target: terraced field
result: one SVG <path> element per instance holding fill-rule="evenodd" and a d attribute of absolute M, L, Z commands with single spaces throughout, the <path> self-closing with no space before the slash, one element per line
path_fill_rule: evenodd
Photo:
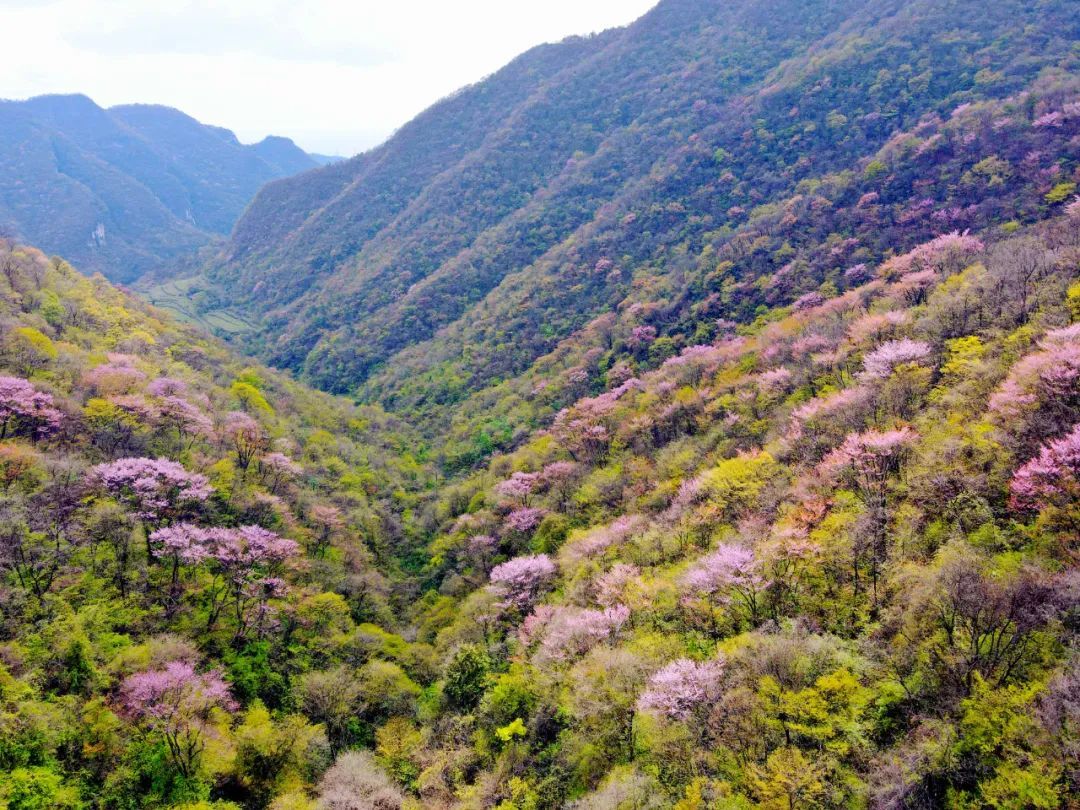
<path fill-rule="evenodd" d="M 175 279 L 140 290 L 140 294 L 152 304 L 173 314 L 182 321 L 199 325 L 217 334 L 233 336 L 252 331 L 257 327 L 254 321 L 231 309 L 200 305 L 200 297 L 211 300 L 216 296 L 214 286 L 200 275 L 186 278 Z"/>

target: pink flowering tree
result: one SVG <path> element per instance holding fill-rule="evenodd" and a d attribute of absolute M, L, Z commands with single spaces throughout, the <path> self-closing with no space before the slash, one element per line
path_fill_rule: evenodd
<path fill-rule="evenodd" d="M 19 377 L 0 376 L 0 440 L 13 436 L 21 435 L 40 438 L 56 432 L 60 427 L 63 417 L 62 412 L 55 407 L 53 399 L 49 394 L 39 391 L 28 381 Z"/>
<path fill-rule="evenodd" d="M 236 411 L 226 414 L 222 432 L 224 438 L 235 452 L 237 466 L 244 474 L 255 457 L 266 451 L 268 444 L 268 438 L 261 425 L 249 415 L 241 411 Z"/>
<path fill-rule="evenodd" d="M 911 428 L 903 427 L 898 429 L 851 434 L 821 462 L 819 469 L 827 479 L 852 487 L 865 504 L 870 523 L 869 553 L 875 604 L 877 603 L 877 586 L 880 567 L 887 557 L 887 530 L 889 519 L 889 507 L 888 498 L 892 479 L 898 476 L 918 436 Z M 858 591 L 858 559 L 855 560 L 855 586 Z"/>
<path fill-rule="evenodd" d="M 207 735 L 212 733 L 212 717 L 215 710 L 235 711 L 236 705 L 232 699 L 227 685 L 219 672 L 197 673 L 190 663 L 175 660 L 162 669 L 137 673 L 125 679 L 120 688 L 120 696 L 124 709 L 152 733 L 159 734 L 166 744 L 170 761 L 186 779 L 196 774 Z"/>
<path fill-rule="evenodd" d="M 641 572 L 637 566 L 629 563 L 619 562 L 606 572 L 596 579 L 594 584 L 595 598 L 598 604 L 605 607 L 613 607 L 622 603 L 625 598 L 627 587 L 640 576 Z"/>
<path fill-rule="evenodd" d="M 898 366 L 915 363 L 923 363 L 930 357 L 931 347 L 923 342 L 906 339 L 885 342 L 864 357 L 864 364 L 860 378 L 864 381 L 880 380 L 889 377 Z"/>
<path fill-rule="evenodd" d="M 1013 365 L 1006 378 L 989 399 L 990 416 L 1013 437 L 1022 456 L 1029 454 L 1048 438 L 1061 435 L 1080 419 L 1080 323 L 1047 332 L 1039 342 L 1038 350 L 1025 356 Z"/>
<path fill-rule="evenodd" d="M 572 461 L 555 461 L 545 466 L 540 472 L 540 482 L 548 491 L 554 494 L 559 505 L 564 506 L 568 501 L 574 489 L 577 475 L 581 466 Z"/>
<path fill-rule="evenodd" d="M 560 552 L 560 557 L 569 563 L 575 564 L 583 560 L 599 557 L 610 548 L 621 544 L 643 528 L 646 522 L 642 516 L 634 514 L 621 516 L 609 524 L 592 528 L 583 536 L 563 546 Z"/>
<path fill-rule="evenodd" d="M 546 512 L 542 509 L 529 507 L 522 507 L 510 513 L 506 518 L 505 525 L 508 530 L 517 534 L 528 535 L 535 531 L 544 518 Z"/>
<path fill-rule="evenodd" d="M 344 516 L 339 508 L 329 504 L 315 504 L 308 513 L 308 519 L 313 529 L 313 541 L 312 554 L 317 557 L 324 557 L 331 544 L 332 540 L 344 531 L 346 524 Z"/>
<path fill-rule="evenodd" d="M 582 656 L 596 645 L 610 640 L 623 628 L 630 616 L 629 608 L 621 605 L 600 610 L 540 605 L 523 623 L 519 633 L 519 639 L 525 647 L 536 647 L 535 659 L 537 663 L 555 662 L 563 663 Z"/>
<path fill-rule="evenodd" d="M 188 449 L 199 437 L 206 438 L 213 435 L 213 425 L 211 420 L 200 408 L 181 396 L 170 394 L 162 397 L 157 404 L 157 422 L 162 430 L 173 433 L 180 449 Z"/>
<path fill-rule="evenodd" d="M 300 477 L 303 473 L 303 467 L 281 452 L 273 452 L 262 456 L 258 462 L 258 472 L 262 482 L 272 494 L 276 494 L 279 488 L 284 484 Z"/>
<path fill-rule="evenodd" d="M 1029 460 L 1016 471 L 1010 483 L 1011 507 L 1019 511 L 1036 511 L 1052 507 L 1063 509 L 1077 502 L 1080 497 L 1080 425 L 1077 425 L 1066 435 L 1042 446 L 1037 456 Z"/>
<path fill-rule="evenodd" d="M 556 564 L 545 554 L 517 557 L 497 566 L 491 571 L 490 580 L 492 587 L 502 599 L 503 607 L 526 612 L 553 583 L 557 573 Z"/>
<path fill-rule="evenodd" d="M 638 700 L 637 707 L 639 711 L 655 713 L 671 720 L 686 722 L 711 705 L 719 697 L 725 666 L 723 658 L 699 662 L 688 659 L 679 659 L 665 666 L 653 675 Z"/>
<path fill-rule="evenodd" d="M 540 485 L 542 481 L 540 473 L 529 473 L 518 471 L 512 474 L 510 478 L 503 481 L 496 485 L 495 490 L 499 496 L 519 501 L 523 506 L 527 506 L 529 497 Z"/>
<path fill-rule="evenodd" d="M 701 558 L 684 576 L 683 585 L 692 593 L 699 596 L 715 596 L 723 603 L 742 610 L 750 623 L 756 625 L 760 620 L 762 609 L 762 597 L 769 584 L 763 575 L 761 562 L 750 548 L 734 544 L 722 544 L 714 551 Z"/>
<path fill-rule="evenodd" d="M 879 275 L 886 277 L 896 277 L 922 270 L 933 269 L 946 274 L 954 273 L 964 268 L 977 255 L 985 250 L 985 245 L 967 231 L 952 231 L 935 238 L 902 255 L 889 260 L 879 270 Z"/>
<path fill-rule="evenodd" d="M 206 560 L 210 555 L 207 531 L 189 523 L 179 523 L 174 525 L 158 528 L 149 535 L 151 553 L 156 559 L 169 561 L 171 572 L 171 582 L 169 592 L 169 606 L 173 607 L 179 594 L 181 566 L 195 566 Z"/>
<path fill-rule="evenodd" d="M 212 491 L 207 478 L 201 474 L 188 472 L 180 463 L 164 458 L 124 458 L 116 461 L 97 465 L 90 470 L 91 482 L 104 490 L 148 524 L 161 525 L 181 517 L 190 510 L 208 499 Z"/>
<path fill-rule="evenodd" d="M 269 599 L 283 595 L 286 585 L 280 575 L 284 562 L 298 554 L 299 547 L 297 543 L 258 526 L 243 526 L 236 528 L 213 528 L 206 531 L 209 563 L 214 574 L 214 581 L 206 593 L 209 604 L 206 632 L 212 632 L 224 609 L 231 609 L 235 622 L 235 634 L 238 639 L 244 638 L 252 625 L 260 632 L 265 630 L 269 614 Z"/>
<path fill-rule="evenodd" d="M 85 384 L 89 386 L 99 395 L 119 394 L 128 393 L 145 381 L 147 375 L 133 366 L 134 358 L 128 355 L 114 354 L 110 356 L 110 362 L 96 366 L 85 373 L 83 379 Z"/>
<path fill-rule="evenodd" d="M 598 418 L 600 414 L 592 413 L 589 417 L 567 410 L 558 413 L 552 425 L 552 431 L 560 443 L 575 461 L 585 463 L 597 461 L 607 452 L 611 439 L 607 426 Z"/>

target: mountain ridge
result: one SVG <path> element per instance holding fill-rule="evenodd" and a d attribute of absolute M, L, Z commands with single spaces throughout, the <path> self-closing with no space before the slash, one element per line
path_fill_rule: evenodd
<path fill-rule="evenodd" d="M 120 105 L 104 109 L 83 94 L 41 96 L 20 101 L 0 100 L 0 147 L 12 157 L 0 163 L 0 226 L 39 246 L 71 257 L 89 270 L 100 270 L 117 281 L 131 282 L 147 271 L 159 269 L 228 234 L 251 198 L 266 181 L 315 167 L 319 164 L 286 138 L 269 137 L 257 144 L 243 145 L 229 129 L 206 126 L 178 110 L 160 105 Z M 37 197 L 26 194 L 33 187 Z"/>

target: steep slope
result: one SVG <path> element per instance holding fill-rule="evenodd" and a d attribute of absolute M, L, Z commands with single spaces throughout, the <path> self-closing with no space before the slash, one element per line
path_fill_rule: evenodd
<path fill-rule="evenodd" d="M 0 228 L 78 261 L 89 270 L 100 270 L 116 280 L 131 281 L 148 270 L 227 233 L 261 185 L 270 180 L 311 168 L 318 164 L 285 138 L 270 138 L 251 146 L 241 145 L 231 131 L 206 126 L 174 109 L 142 104 L 104 110 L 84 96 L 47 96 L 16 102 L 0 102 Z"/>
<path fill-rule="evenodd" d="M 1078 34 L 1072 3 L 1005 2 L 986 9 L 974 2 L 840 2 L 772 4 L 667 1 L 629 28 L 530 52 L 492 78 L 431 109 L 373 154 L 266 188 L 239 224 L 222 263 L 210 272 L 236 306 L 263 315 L 261 346 L 272 362 L 304 371 L 310 381 L 332 390 L 356 390 L 389 403 L 403 390 L 399 370 L 407 365 L 410 376 L 434 374 L 447 362 L 457 399 L 517 373 L 623 295 L 633 274 L 646 271 L 658 244 L 691 244 L 711 232 L 740 226 L 755 207 L 791 195 L 803 181 L 868 160 L 890 137 L 930 113 L 1017 91 L 1046 67 L 1069 59 Z M 507 343 L 476 327 L 491 312 L 515 341 L 510 367 L 500 361 Z M 617 261 L 620 273 L 589 277 L 581 296 L 581 270 L 604 260 Z M 463 337 L 408 351 L 445 328 Z M 435 386 L 420 396 L 445 402 L 448 393 Z M 501 98 L 497 116 L 486 105 L 490 94 Z M 431 168 L 402 174 L 401 166 Z"/>

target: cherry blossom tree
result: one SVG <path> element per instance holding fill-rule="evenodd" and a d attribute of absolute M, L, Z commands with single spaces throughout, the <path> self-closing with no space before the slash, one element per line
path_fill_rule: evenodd
<path fill-rule="evenodd" d="M 495 490 L 499 496 L 509 498 L 520 501 L 523 506 L 527 506 L 528 499 L 541 483 L 541 474 L 517 471 L 512 474 L 510 478 L 503 481 L 496 485 Z"/>
<path fill-rule="evenodd" d="M 242 472 L 246 471 L 254 458 L 267 449 L 268 441 L 266 434 L 261 425 L 249 415 L 241 411 L 233 411 L 226 415 L 223 427 L 223 436 L 235 451 L 237 466 Z"/>
<path fill-rule="evenodd" d="M 124 458 L 116 461 L 97 465 L 89 471 L 92 482 L 103 488 L 147 523 L 160 524 L 176 519 L 189 509 L 207 500 L 212 491 L 207 478 L 201 474 L 188 472 L 180 463 L 164 458 Z"/>
<path fill-rule="evenodd" d="M 281 452 L 273 452 L 262 456 L 258 462 L 258 471 L 262 481 L 272 494 L 276 494 L 279 487 L 287 481 L 293 480 L 303 475 L 303 467 Z"/>
<path fill-rule="evenodd" d="M 494 589 L 502 598 L 504 607 L 525 611 L 549 588 L 555 578 L 557 571 L 555 563 L 545 554 L 517 557 L 495 567 L 490 573 L 490 581 Z"/>
<path fill-rule="evenodd" d="M 522 507 L 510 513 L 507 517 L 505 523 L 507 529 L 518 534 L 528 534 L 534 531 L 544 518 L 545 513 L 543 509 L 528 507 Z"/>
<path fill-rule="evenodd" d="M 314 530 L 314 547 L 311 552 L 318 557 L 325 556 L 333 538 L 345 529 L 345 518 L 337 507 L 327 504 L 316 504 L 310 511 L 308 516 Z"/>
<path fill-rule="evenodd" d="M 966 231 L 953 231 L 937 237 L 904 254 L 889 260 L 879 269 L 879 275 L 887 277 L 902 276 L 915 271 L 930 269 L 935 269 L 948 274 L 960 270 L 976 255 L 986 250 L 983 242 Z"/>
<path fill-rule="evenodd" d="M 149 541 L 152 555 L 159 559 L 168 559 L 171 563 L 170 603 L 174 602 L 179 590 L 179 574 L 182 565 L 193 566 L 205 561 L 210 555 L 207 531 L 189 523 L 179 523 L 157 529 L 150 534 Z"/>
<path fill-rule="evenodd" d="M 627 585 L 641 575 L 640 568 L 630 563 L 619 562 L 606 572 L 597 578 L 594 585 L 596 602 L 605 607 L 612 607 L 621 603 L 624 599 Z"/>
<path fill-rule="evenodd" d="M 85 384 L 89 386 L 100 395 L 127 393 L 146 380 L 146 375 L 134 366 L 135 358 L 125 354 L 111 353 L 108 357 L 109 362 L 96 366 L 85 373 L 83 379 Z"/>
<path fill-rule="evenodd" d="M 725 659 L 718 658 L 700 663 L 689 659 L 680 659 L 672 662 L 655 673 L 650 679 L 647 686 L 638 699 L 637 705 L 638 711 L 653 712 L 672 720 L 686 721 L 692 718 L 698 711 L 711 704 L 719 695 L 725 667 Z"/>
<path fill-rule="evenodd" d="M 213 432 L 213 425 L 211 420 L 201 409 L 184 398 L 173 393 L 162 397 L 158 404 L 158 412 L 157 421 L 163 429 L 175 431 L 179 445 L 183 448 L 199 437 L 210 437 Z"/>
<path fill-rule="evenodd" d="M 125 679 L 120 688 L 120 695 L 124 708 L 152 731 L 161 735 L 167 746 L 170 760 L 181 774 L 190 779 L 197 771 L 199 757 L 205 746 L 205 739 L 212 729 L 211 723 L 214 710 L 235 711 L 236 705 L 232 699 L 227 685 L 218 671 L 198 674 L 190 663 L 174 660 L 162 669 L 136 673 Z"/>
<path fill-rule="evenodd" d="M 926 360 L 931 354 L 931 347 L 923 342 L 906 339 L 900 339 L 884 343 L 865 356 L 861 379 L 867 381 L 883 379 L 891 375 L 897 366 L 910 363 L 920 363 Z"/>
<path fill-rule="evenodd" d="M 563 662 L 583 655 L 596 645 L 610 639 L 619 632 L 629 618 L 630 612 L 628 608 L 621 605 L 600 610 L 566 607 L 553 607 L 541 605 L 523 622 L 518 639 L 527 647 L 537 645 L 536 659 L 538 663 L 551 661 Z"/>
<path fill-rule="evenodd" d="M 62 412 L 55 407 L 52 396 L 38 390 L 28 381 L 19 377 L 0 376 L 0 440 L 12 435 L 28 435 L 35 438 L 44 437 L 58 430 L 63 418 Z"/>
<path fill-rule="evenodd" d="M 1080 494 L 1080 425 L 1076 425 L 1068 434 L 1041 447 L 1038 455 L 1027 462 L 1016 471 L 1010 483 L 1011 498 L 1010 505 L 1015 509 L 1023 511 L 1033 511 L 1050 506 L 1064 506 L 1075 501 Z"/>
<path fill-rule="evenodd" d="M 1025 356 L 1013 365 L 1006 378 L 989 399 L 990 414 L 998 424 L 1007 428 L 1022 451 L 1032 452 L 1039 443 L 1052 436 L 1060 435 L 1074 425 L 1080 416 L 1080 323 L 1047 332 L 1039 342 L 1038 350 Z"/>
<path fill-rule="evenodd" d="M 827 478 L 852 485 L 865 504 L 871 527 L 870 540 L 871 574 L 876 605 L 879 570 L 887 555 L 888 499 L 890 482 L 899 472 L 912 446 L 918 437 L 911 428 L 903 427 L 898 429 L 883 431 L 870 431 L 850 435 L 822 461 L 819 469 Z M 858 558 L 855 565 L 857 587 Z"/>
<path fill-rule="evenodd" d="M 278 574 L 284 562 L 298 553 L 299 544 L 258 526 L 242 526 L 237 528 L 213 528 L 206 530 L 206 542 L 209 552 L 208 558 L 215 575 L 215 581 L 208 591 L 210 606 L 207 624 L 207 632 L 213 629 L 223 610 L 231 606 L 235 622 L 236 638 L 243 638 L 251 625 L 256 624 L 259 630 L 264 629 L 268 611 L 268 600 L 284 593 L 285 583 Z"/>
<path fill-rule="evenodd" d="M 769 584 L 761 572 L 761 563 L 751 549 L 741 545 L 724 544 L 702 558 L 684 575 L 683 584 L 692 592 L 699 595 L 717 595 L 725 604 L 733 604 L 744 610 L 750 623 L 757 624 L 761 611 L 761 596 Z"/>

